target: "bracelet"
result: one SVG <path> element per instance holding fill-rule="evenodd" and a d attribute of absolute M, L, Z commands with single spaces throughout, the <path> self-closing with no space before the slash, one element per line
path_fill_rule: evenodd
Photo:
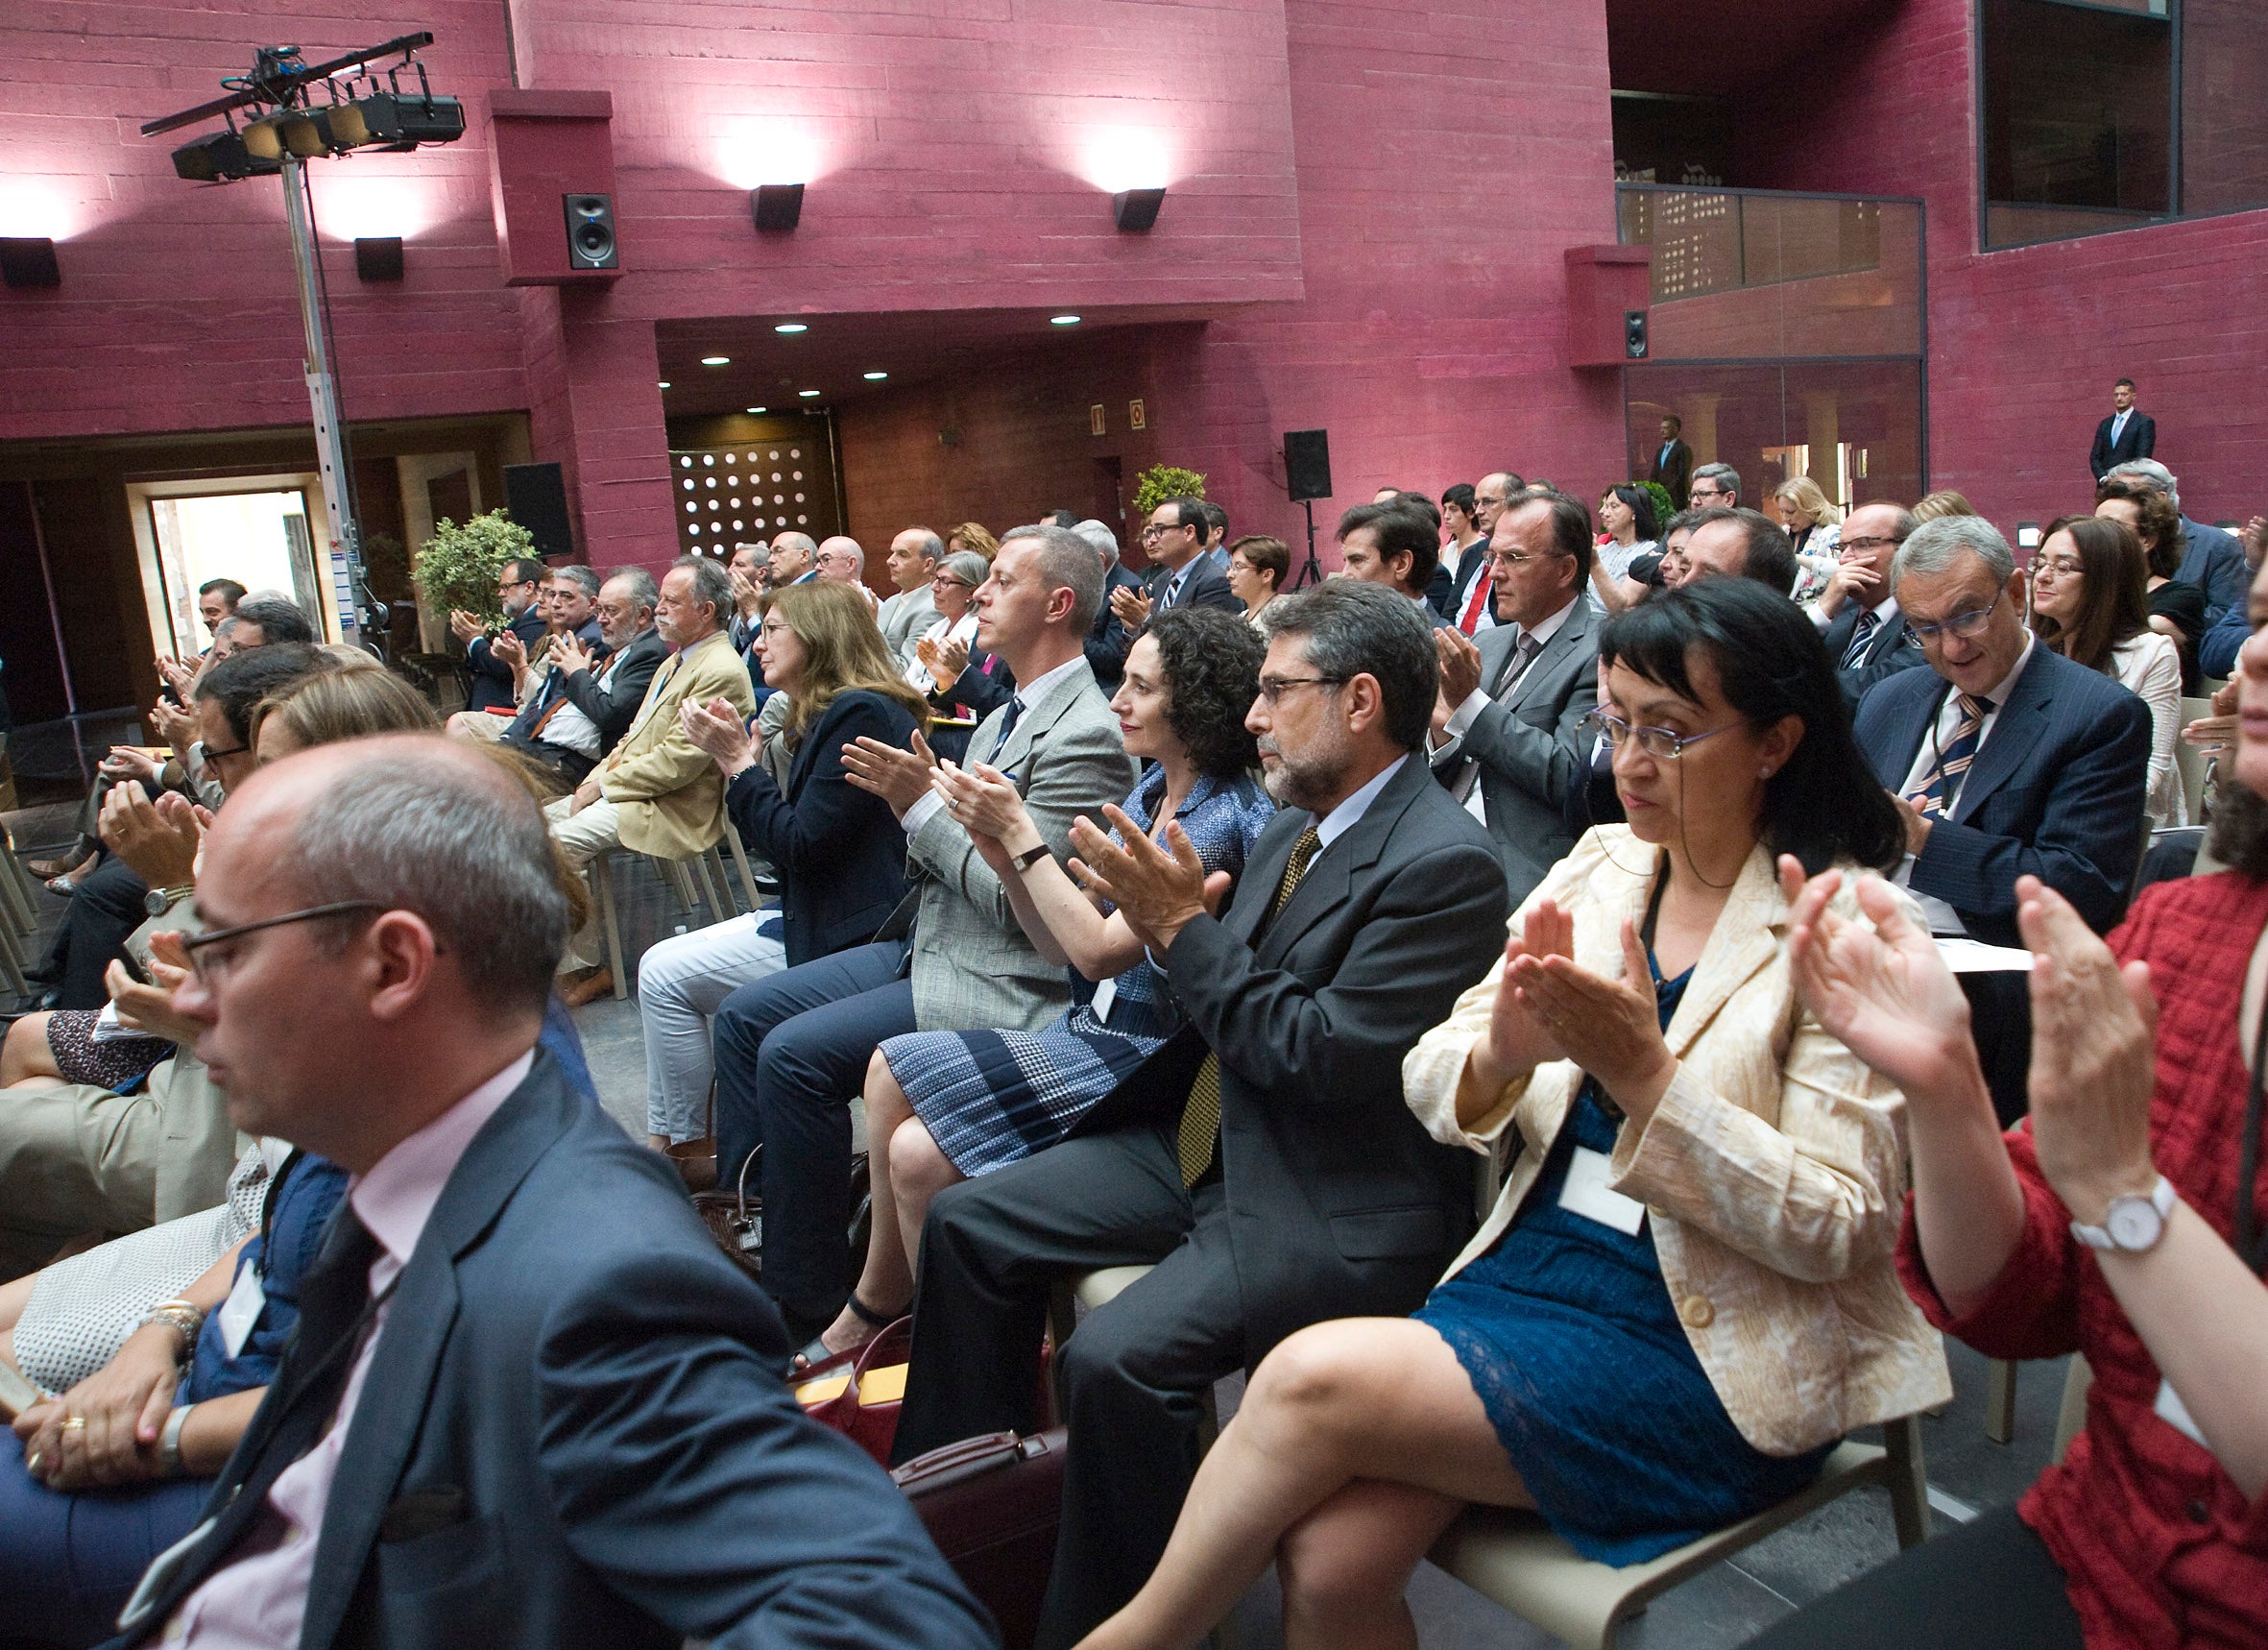
<path fill-rule="evenodd" d="M 182 1347 L 181 1361 L 185 1362 L 193 1351 L 205 1316 L 204 1310 L 185 1300 L 173 1299 L 159 1302 L 149 1311 L 140 1326 L 162 1322 L 174 1328 L 181 1337 Z"/>
<path fill-rule="evenodd" d="M 181 1437 L 187 1419 L 197 1405 L 192 1403 L 175 1408 L 170 1412 L 161 1431 L 157 1446 L 158 1460 L 162 1475 L 168 1478 L 181 1477 L 184 1471 L 181 1452 Z"/>

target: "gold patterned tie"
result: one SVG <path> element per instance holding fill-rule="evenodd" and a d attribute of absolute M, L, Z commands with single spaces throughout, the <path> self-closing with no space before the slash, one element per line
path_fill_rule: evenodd
<path fill-rule="evenodd" d="M 1217 1149 L 1221 1115 L 1219 1062 L 1217 1054 L 1208 1053 L 1192 1084 L 1178 1129 L 1177 1155 L 1184 1188 L 1194 1186 L 1210 1167 Z M 1310 825 L 1295 841 L 1267 918 L 1271 919 L 1287 905 L 1321 845 L 1318 831 Z"/>

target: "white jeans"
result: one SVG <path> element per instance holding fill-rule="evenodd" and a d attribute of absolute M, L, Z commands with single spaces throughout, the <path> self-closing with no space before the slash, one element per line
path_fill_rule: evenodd
<path fill-rule="evenodd" d="M 580 875 L 598 854 L 619 847 L 619 809 L 602 797 L 572 813 L 572 794 L 555 799 L 544 810 L 552 835 L 570 871 Z M 571 936 L 558 968 L 564 973 L 596 965 L 602 958 L 600 948 L 603 942 L 594 888 L 591 914 Z"/>
<path fill-rule="evenodd" d="M 639 993 L 649 1077 L 649 1133 L 679 1141 L 703 1134 L 712 1076 L 712 1049 L 710 1019 L 731 992 L 785 967 L 784 942 L 758 934 L 759 923 L 778 920 L 775 909 L 743 915 L 657 942 L 639 960 Z"/>

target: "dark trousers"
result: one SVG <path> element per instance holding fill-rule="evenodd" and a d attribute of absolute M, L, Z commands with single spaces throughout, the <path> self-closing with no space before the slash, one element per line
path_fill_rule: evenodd
<path fill-rule="evenodd" d="M 1204 1396 L 1215 1381 L 1243 1365 L 1243 1311 L 1219 1178 L 1183 1191 L 1170 1132 L 1137 1124 L 1092 1137 L 1079 1137 L 938 1195 L 925 1225 L 915 1309 L 914 1355 L 895 1445 L 898 1461 L 974 1434 L 1034 1429 L 1038 1357 L 1051 1285 L 1096 1268 L 1156 1262 L 1155 1270 L 1085 1319 L 1061 1351 L 1058 1371 L 1070 1438 L 1058 1542 L 1037 1642 L 1044 1647 L 1070 1646 L 1132 1597 L 1161 1559 L 1196 1467 Z"/>
<path fill-rule="evenodd" d="M 2061 1571 L 2040 1541 L 2010 1507 L 1986 1513 L 1968 1524 L 1934 1539 L 1819 1599 L 1749 1642 L 1749 1650 L 2082 1650 L 2082 1632 Z"/>
<path fill-rule="evenodd" d="M 736 990 L 722 1004 L 713 1022 L 720 1184 L 732 1185 L 747 1154 L 761 1144 L 760 1179 L 764 1222 L 763 1286 L 799 1330 L 830 1320 L 840 1310 L 852 1281 L 848 1238 L 852 1160 L 849 1101 L 860 1093 L 871 1057 L 881 1039 L 916 1031 L 911 983 L 900 977 L 907 947 L 897 941 L 859 947 L 794 967 Z"/>
<path fill-rule="evenodd" d="M 57 987 L 56 1007 L 68 1009 L 98 1009 L 109 1000 L 103 975 L 109 961 L 123 954 L 124 943 L 147 917 L 144 903 L 149 886 L 121 860 L 109 855 L 75 886 L 38 976 Z"/>
<path fill-rule="evenodd" d="M 2028 976 L 2020 971 L 1965 973 L 1957 977 L 1971 1007 L 1972 1036 L 1998 1120 L 2004 1129 L 2013 1126 L 2028 1112 L 2028 1073 L 2031 1049 L 2031 1028 Z"/>

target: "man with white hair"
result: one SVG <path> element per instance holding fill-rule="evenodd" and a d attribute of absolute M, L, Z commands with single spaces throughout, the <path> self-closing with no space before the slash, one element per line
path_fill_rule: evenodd
<path fill-rule="evenodd" d="M 770 588 L 777 589 L 807 582 L 818 576 L 818 546 L 808 534 L 792 530 L 778 534 L 772 541 L 767 575 Z"/>
<path fill-rule="evenodd" d="M 1134 640 L 1122 619 L 1113 611 L 1111 597 L 1121 588 L 1141 593 L 1141 579 L 1122 566 L 1119 542 L 1109 526 L 1099 520 L 1091 518 L 1077 522 L 1070 530 L 1095 546 L 1102 561 L 1104 575 L 1102 602 L 1083 647 L 1098 682 L 1106 694 L 1114 693 L 1122 678 L 1125 659 Z"/>
<path fill-rule="evenodd" d="M 2163 464 L 2144 457 L 2114 466 L 2104 477 L 2104 481 L 2123 481 L 2150 488 L 2163 496 L 2180 513 L 2185 552 L 2174 578 L 2194 585 L 2206 592 L 2208 627 L 2232 608 L 2242 609 L 2247 601 L 2251 574 L 2238 540 L 2223 529 L 2190 520 L 2183 510 L 2177 478 Z"/>
<path fill-rule="evenodd" d="M 298 1332 L 197 1528 L 152 1565 L 120 1616 L 121 1643 L 465 1645 L 660 1650 L 693 1638 L 720 1646 L 977 1646 L 997 1642 L 989 1621 L 941 1561 L 904 1496 L 846 1441 L 810 1423 L 777 1376 L 787 1344 L 762 1294 L 716 1252 L 662 1159 L 632 1143 L 537 1042 L 569 914 L 542 818 L 524 791 L 484 758 L 436 738 L 399 736 L 334 743 L 269 765 L 245 787 L 206 837 L 189 977 L 172 998 L 240 1128 L 326 1157 L 353 1177 L 300 1293 Z"/>

